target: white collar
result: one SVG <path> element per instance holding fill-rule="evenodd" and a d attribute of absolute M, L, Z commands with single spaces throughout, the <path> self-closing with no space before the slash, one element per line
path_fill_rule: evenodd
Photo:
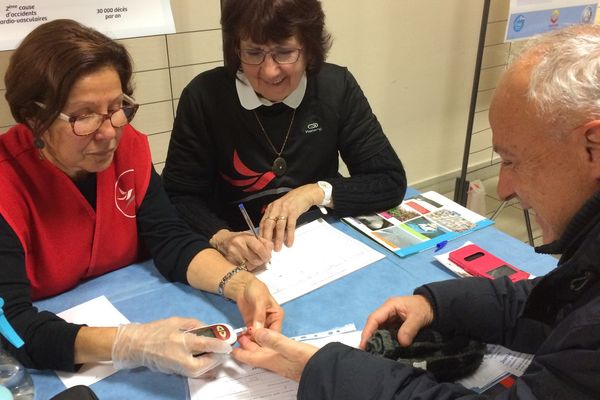
<path fill-rule="evenodd" d="M 235 79 L 236 86 L 236 90 L 242 106 L 248 110 L 252 110 L 262 106 L 260 105 L 270 106 L 276 103 L 270 101 L 257 95 L 244 73 L 242 71 L 238 71 L 236 75 L 237 79 Z M 282 101 L 285 104 L 289 107 L 295 109 L 300 105 L 306 91 L 307 81 L 306 73 L 304 73 L 296 89 Z"/>

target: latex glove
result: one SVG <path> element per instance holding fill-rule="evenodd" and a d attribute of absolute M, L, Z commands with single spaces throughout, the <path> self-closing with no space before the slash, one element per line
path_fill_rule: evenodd
<path fill-rule="evenodd" d="M 143 366 L 155 371 L 166 373 L 174 373 L 190 377 L 197 377 L 224 362 L 224 354 L 231 351 L 231 346 L 225 342 L 218 339 L 198 336 L 183 331 L 206 325 L 197 320 L 174 317 L 145 324 L 131 324 L 119 326 L 112 348 L 112 358 L 115 369 L 133 368 Z M 209 353 L 198 357 L 192 355 L 209 351 Z"/>
<path fill-rule="evenodd" d="M 280 251 L 284 242 L 288 248 L 293 245 L 297 219 L 313 205 L 319 205 L 323 199 L 323 190 L 315 183 L 301 186 L 292 190 L 268 205 L 260 223 L 260 233 L 263 238 L 274 241 L 274 251 Z"/>
<path fill-rule="evenodd" d="M 319 350 L 314 346 L 292 340 L 274 331 L 262 328 L 264 329 L 250 329 L 247 335 L 244 335 L 239 338 L 240 347 L 233 350 L 232 357 L 239 361 L 257 367 L 269 370 L 293 380 L 299 381 L 303 371 L 308 361 Z"/>
<path fill-rule="evenodd" d="M 236 266 L 244 262 L 249 271 L 264 266 L 271 258 L 273 247 L 273 243 L 269 240 L 260 237 L 258 238 L 251 233 L 247 232 L 232 232 L 226 229 L 222 229 L 213 236 L 210 241 L 211 245 L 224 255 L 226 259 Z"/>
<path fill-rule="evenodd" d="M 434 316 L 433 309 L 430 303 L 425 297 L 418 295 L 391 298 L 369 315 L 362 332 L 361 337 L 360 348 L 364 350 L 368 339 L 381 327 L 399 327 L 397 339 L 400 344 L 405 347 L 410 345 L 419 331 L 432 323 Z"/>

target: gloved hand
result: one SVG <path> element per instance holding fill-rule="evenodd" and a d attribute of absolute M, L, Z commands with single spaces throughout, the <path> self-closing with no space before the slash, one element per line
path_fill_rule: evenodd
<path fill-rule="evenodd" d="M 222 340 L 199 336 L 184 331 L 205 325 L 198 320 L 175 317 L 166 319 L 144 324 L 131 324 L 119 326 L 112 348 L 112 361 L 115 369 L 133 368 L 143 366 L 155 371 L 166 373 L 174 373 L 190 377 L 197 377 L 224 362 L 224 354 L 231 352 L 231 346 Z M 207 352 L 209 353 L 196 357 L 192 355 Z"/>

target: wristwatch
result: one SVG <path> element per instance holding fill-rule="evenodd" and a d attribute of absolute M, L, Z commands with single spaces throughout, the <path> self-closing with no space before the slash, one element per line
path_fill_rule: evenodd
<path fill-rule="evenodd" d="M 321 206 L 327 206 L 331 203 L 332 191 L 332 185 L 329 183 L 325 181 L 318 181 L 317 183 L 319 187 L 323 190 L 324 194 L 323 200 L 320 205 Z"/>

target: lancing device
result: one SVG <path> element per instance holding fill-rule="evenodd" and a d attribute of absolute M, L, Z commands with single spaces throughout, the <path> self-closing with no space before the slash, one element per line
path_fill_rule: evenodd
<path fill-rule="evenodd" d="M 235 329 L 230 325 L 223 323 L 219 323 L 210 325 L 192 329 L 185 331 L 185 333 L 191 333 L 200 336 L 215 338 L 226 342 L 231 345 L 232 345 L 236 342 L 238 337 L 246 332 L 248 328 L 246 327 Z"/>

